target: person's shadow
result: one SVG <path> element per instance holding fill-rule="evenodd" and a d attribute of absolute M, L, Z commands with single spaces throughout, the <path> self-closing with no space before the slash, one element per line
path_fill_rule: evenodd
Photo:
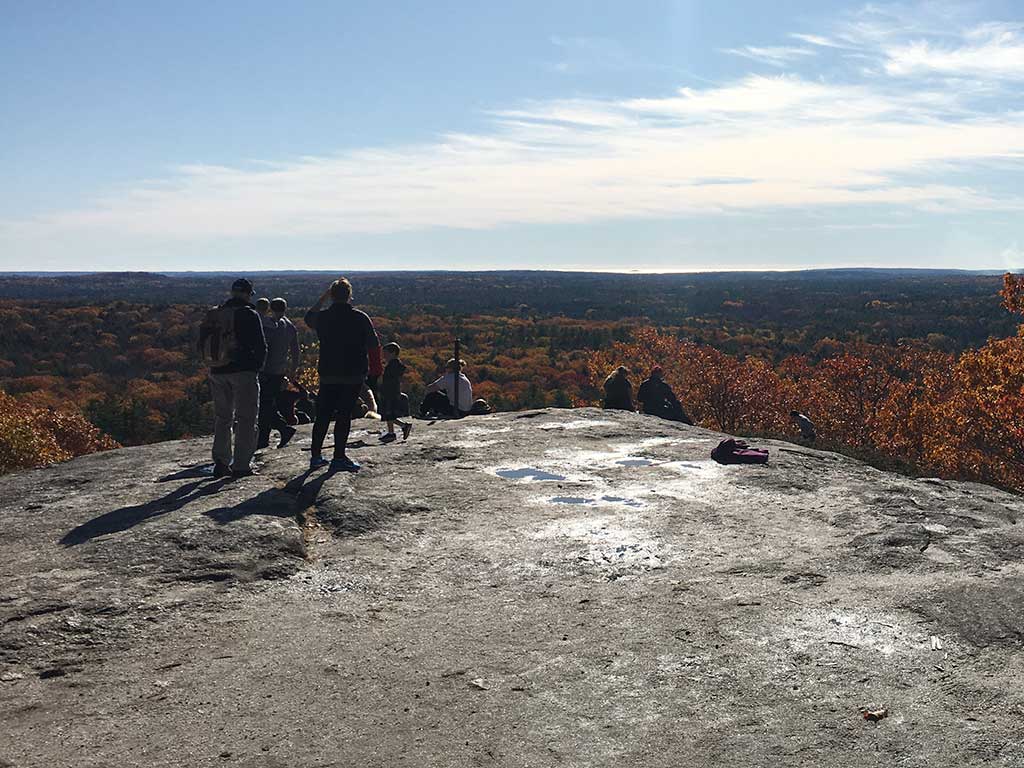
<path fill-rule="evenodd" d="M 282 487 L 266 489 L 260 493 L 233 506 L 208 510 L 203 514 L 221 525 L 232 523 L 245 517 L 256 515 L 282 517 L 298 517 L 304 510 L 315 502 L 323 486 L 336 472 L 328 469 L 313 479 L 309 479 L 313 471 L 308 470 L 295 477 Z"/>
<path fill-rule="evenodd" d="M 165 496 L 142 504 L 124 507 L 105 513 L 76 527 L 63 536 L 59 543 L 67 547 L 79 545 L 100 536 L 127 530 L 146 520 L 178 510 L 189 503 L 205 496 L 216 494 L 230 478 L 221 478 L 210 482 L 199 480 L 181 486 Z"/>

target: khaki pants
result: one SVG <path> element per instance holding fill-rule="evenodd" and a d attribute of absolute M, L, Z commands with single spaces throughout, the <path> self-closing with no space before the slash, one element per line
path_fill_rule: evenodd
<path fill-rule="evenodd" d="M 209 374 L 215 417 L 213 451 L 214 461 L 229 466 L 236 471 L 246 471 L 256 450 L 260 391 L 257 372 L 246 371 L 234 373 Z M 232 431 L 234 435 L 234 450 L 232 453 Z"/>

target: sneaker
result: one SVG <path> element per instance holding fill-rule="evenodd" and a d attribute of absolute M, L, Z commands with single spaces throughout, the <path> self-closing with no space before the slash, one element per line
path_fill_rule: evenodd
<path fill-rule="evenodd" d="M 332 462 L 321 456 L 319 457 L 311 457 L 310 462 L 310 471 L 315 470 L 326 466 Z"/>
<path fill-rule="evenodd" d="M 258 475 L 258 471 L 250 466 L 242 469 L 236 470 L 231 470 L 231 476 L 235 478 L 240 478 Z"/>
<path fill-rule="evenodd" d="M 284 448 L 296 434 L 297 430 L 290 426 L 281 427 L 280 434 L 280 441 L 278 445 L 278 449 Z"/>
<path fill-rule="evenodd" d="M 413 428 L 413 424 L 404 424 L 401 426 L 403 438 L 403 441 L 407 441 Z"/>
<path fill-rule="evenodd" d="M 261 440 L 257 443 L 256 450 L 263 450 L 269 448 L 269 440 Z"/>
<path fill-rule="evenodd" d="M 230 467 L 226 464 L 219 462 L 215 462 L 213 469 L 213 478 L 223 478 L 231 476 L 232 473 Z"/>
<path fill-rule="evenodd" d="M 336 458 L 330 462 L 330 468 L 332 471 L 357 472 L 361 469 L 361 465 L 354 461 L 346 457 L 344 458 Z"/>
<path fill-rule="evenodd" d="M 380 442 L 385 444 L 390 443 L 396 441 L 397 437 L 395 433 L 389 432 L 384 434 L 379 437 Z"/>

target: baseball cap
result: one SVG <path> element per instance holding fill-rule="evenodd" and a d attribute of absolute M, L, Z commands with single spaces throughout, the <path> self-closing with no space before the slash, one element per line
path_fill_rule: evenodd
<path fill-rule="evenodd" d="M 238 278 L 232 285 L 232 291 L 245 292 L 251 295 L 255 293 L 253 284 L 248 279 L 242 278 Z"/>

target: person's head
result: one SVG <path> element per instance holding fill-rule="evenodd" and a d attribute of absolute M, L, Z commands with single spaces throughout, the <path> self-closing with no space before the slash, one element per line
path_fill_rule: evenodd
<path fill-rule="evenodd" d="M 457 363 L 453 357 L 446 362 L 445 368 L 446 372 L 452 372 L 450 373 L 460 372 L 465 366 L 465 361 L 460 359 Z"/>
<path fill-rule="evenodd" d="M 794 410 L 790 412 L 790 415 L 791 419 L 795 420 L 800 418 L 801 414 L 799 411 Z"/>
<path fill-rule="evenodd" d="M 279 319 L 283 318 L 287 310 L 287 301 L 283 298 L 278 297 L 270 301 L 269 307 L 271 312 L 275 319 Z"/>
<path fill-rule="evenodd" d="M 351 300 L 352 294 L 352 284 L 344 277 L 335 281 L 330 288 L 330 293 L 334 302 L 341 303 L 347 303 Z"/>
<path fill-rule="evenodd" d="M 270 300 L 265 297 L 260 297 L 255 303 L 256 310 L 260 315 L 267 316 L 270 310 Z"/>
<path fill-rule="evenodd" d="M 626 377 L 629 373 L 629 369 L 624 366 L 620 366 L 616 369 L 615 374 L 621 377 Z"/>
<path fill-rule="evenodd" d="M 390 342 L 382 346 L 382 351 L 385 361 L 389 362 L 392 360 L 396 359 L 400 356 L 401 350 L 400 346 L 395 342 Z"/>
<path fill-rule="evenodd" d="M 663 371 L 660 366 L 656 366 L 652 368 L 650 374 L 650 378 L 655 379 L 659 379 L 662 377 Z"/>
<path fill-rule="evenodd" d="M 254 294 L 254 288 L 252 283 L 248 279 L 242 278 L 235 280 L 231 287 L 231 292 L 232 298 L 242 299 L 249 302 Z"/>

